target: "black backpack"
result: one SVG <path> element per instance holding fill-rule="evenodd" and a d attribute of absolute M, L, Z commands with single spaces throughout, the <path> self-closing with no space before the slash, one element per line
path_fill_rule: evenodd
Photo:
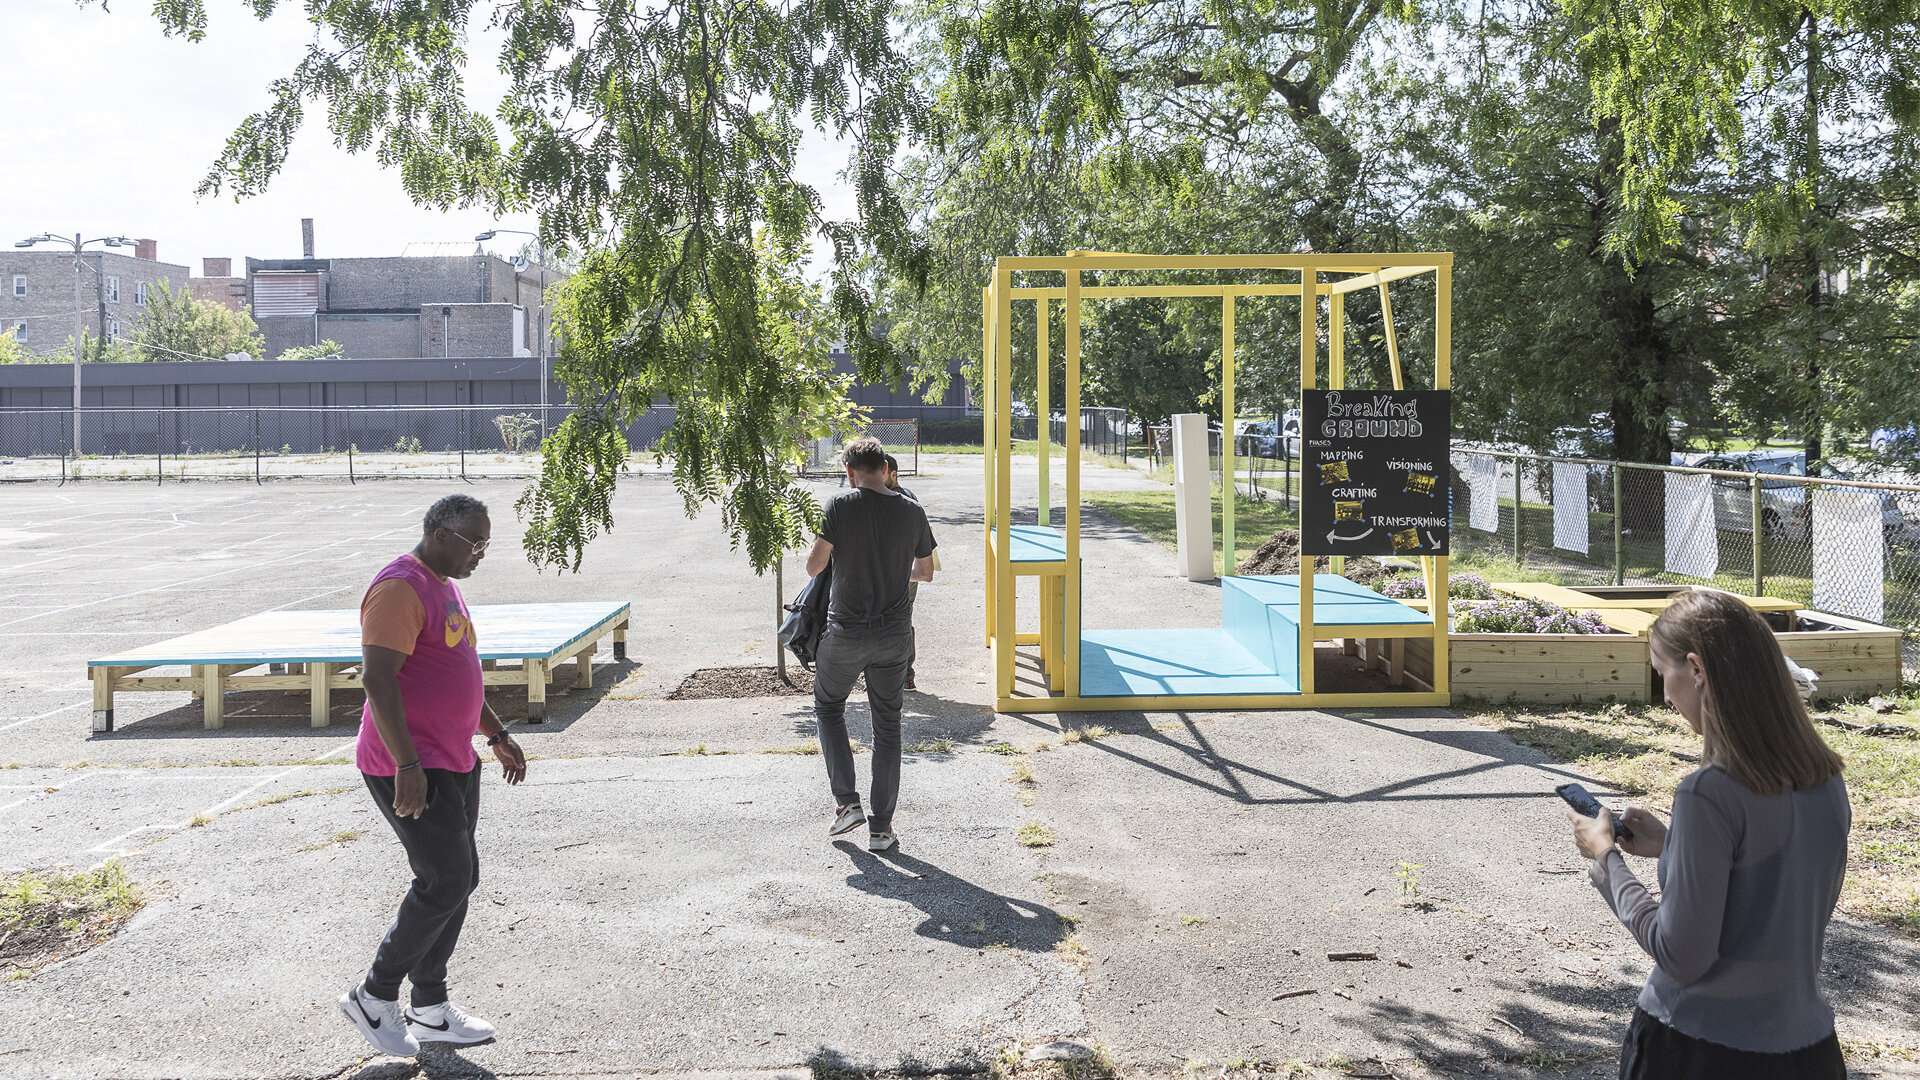
<path fill-rule="evenodd" d="M 792 603 L 784 605 L 788 614 L 779 628 L 778 637 L 780 644 L 788 649 L 805 669 L 812 670 L 821 637 L 827 624 L 833 567 L 830 560 L 827 567 L 802 587 Z"/>

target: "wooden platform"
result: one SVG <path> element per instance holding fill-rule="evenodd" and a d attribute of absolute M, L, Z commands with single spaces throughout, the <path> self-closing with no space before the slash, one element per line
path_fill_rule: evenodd
<path fill-rule="evenodd" d="M 358 610 L 272 611 L 88 662 L 94 701 L 93 731 L 113 731 L 114 695 L 125 692 L 189 692 L 204 702 L 204 727 L 214 730 L 223 726 L 223 694 L 229 690 L 289 690 L 310 694 L 310 725 L 324 728 L 329 722 L 330 690 L 360 687 L 360 630 Z M 591 661 L 601 639 L 611 635 L 614 658 L 624 659 L 630 604 L 598 602 L 472 606 L 485 686 L 526 686 L 529 722 L 545 720 L 547 687 L 557 663 L 573 660 L 575 687 L 591 687 Z M 193 673 L 185 676 L 140 675 L 144 670 L 185 666 Z M 517 661 L 518 667 L 499 668 L 499 661 Z M 265 674 L 246 674 L 264 666 Z"/>

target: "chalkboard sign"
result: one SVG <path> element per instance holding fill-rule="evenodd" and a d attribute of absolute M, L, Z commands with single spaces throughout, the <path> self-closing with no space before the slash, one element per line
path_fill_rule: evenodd
<path fill-rule="evenodd" d="M 1445 555 L 1449 549 L 1449 390 L 1306 390 L 1303 401 L 1301 531 L 1301 551 L 1315 555 L 1399 555 L 1407 557 Z"/>

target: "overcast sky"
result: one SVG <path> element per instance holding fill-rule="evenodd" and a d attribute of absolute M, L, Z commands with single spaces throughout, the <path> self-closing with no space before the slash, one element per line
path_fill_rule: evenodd
<path fill-rule="evenodd" d="M 298 4 L 290 2 L 269 22 L 257 22 L 240 0 L 208 0 L 211 28 L 200 44 L 163 37 L 148 0 L 111 0 L 111 12 L 65 0 L 0 0 L 0 40 L 8 43 L 0 83 L 0 244 L 47 232 L 90 238 L 118 234 L 157 240 L 159 258 L 200 272 L 202 257 L 230 257 L 239 273 L 245 258 L 298 258 L 301 217 L 314 217 L 318 257 L 397 256 L 407 241 L 462 241 L 489 227 L 534 228 L 530 218 L 493 222 L 480 210 L 445 214 L 413 205 L 393 175 L 371 158 L 337 151 L 315 106 L 280 175 L 265 194 L 236 204 L 229 195 L 199 200 L 193 192 L 238 121 L 267 104 L 267 82 L 292 69 L 312 35 Z M 494 68 L 495 40 L 481 36 L 469 44 L 468 96 L 491 113 L 506 86 Z M 817 139 L 805 177 L 820 187 L 831 216 L 851 216 L 851 196 L 832 179 L 844 163 L 844 153 Z M 512 254 L 526 238 L 508 234 L 487 246 Z"/>

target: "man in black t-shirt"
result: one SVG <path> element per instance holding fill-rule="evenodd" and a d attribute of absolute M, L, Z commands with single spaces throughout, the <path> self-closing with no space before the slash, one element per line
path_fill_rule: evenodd
<path fill-rule="evenodd" d="M 886 487 L 885 454 L 879 441 L 868 436 L 849 444 L 844 454 L 849 488 L 827 501 L 818 537 L 806 559 L 806 571 L 812 577 L 833 564 L 828 623 L 817 649 L 814 692 L 818 734 L 836 807 L 830 835 L 841 835 L 864 823 L 869 824 L 869 850 L 882 851 L 896 846 L 892 825 L 900 778 L 902 694 L 914 650 L 909 583 L 932 580 L 933 537 L 920 505 Z M 864 673 L 874 734 L 871 815 L 863 812 L 858 795 L 853 756 L 844 721 L 845 702 L 855 682 Z"/>

